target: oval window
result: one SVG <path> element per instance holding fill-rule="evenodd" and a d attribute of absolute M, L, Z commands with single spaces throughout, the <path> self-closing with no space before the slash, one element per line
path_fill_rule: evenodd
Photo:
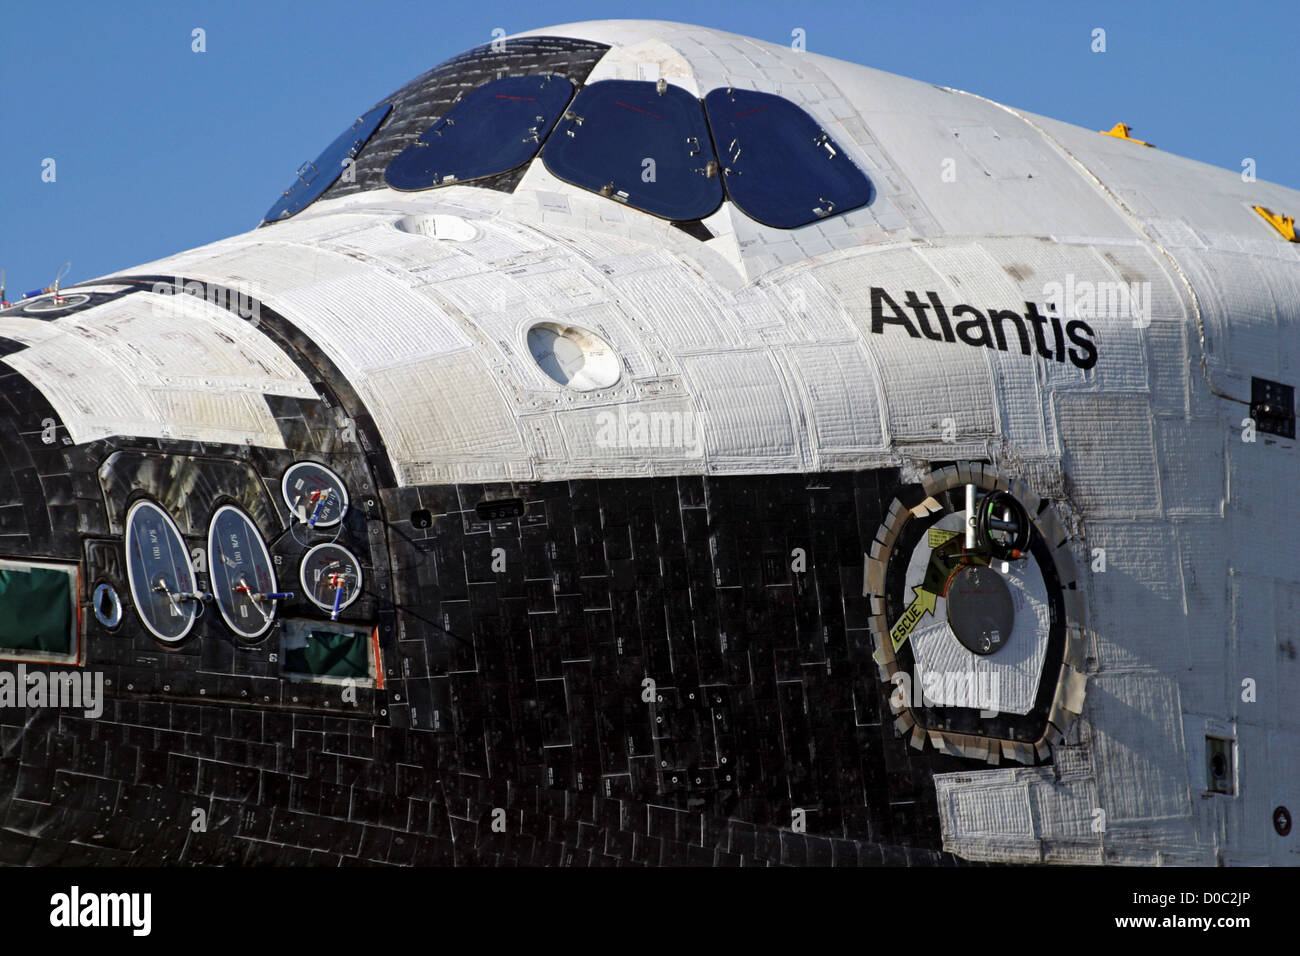
<path fill-rule="evenodd" d="M 209 528 L 208 547 L 213 593 L 223 620 L 240 637 L 248 639 L 260 637 L 272 626 L 276 609 L 276 580 L 272 561 L 259 531 L 248 516 L 234 506 L 224 505 L 215 512 Z"/>
<path fill-rule="evenodd" d="M 168 642 L 177 642 L 188 634 L 198 614 L 198 595 L 189 551 L 174 521 L 164 510 L 152 501 L 140 500 L 133 505 L 127 514 L 125 542 L 130 590 L 137 612 L 145 626 L 155 637 Z"/>
<path fill-rule="evenodd" d="M 553 323 L 541 323 L 531 327 L 527 334 L 528 347 L 539 368 L 551 379 L 561 385 L 581 391 L 589 391 L 609 387 L 617 383 L 622 373 L 618 357 L 610 345 L 594 333 L 581 328 Z"/>
<path fill-rule="evenodd" d="M 113 629 L 120 624 L 122 616 L 122 604 L 117 592 L 109 583 L 99 583 L 94 590 L 92 605 L 93 611 L 97 621 L 106 628 Z"/>

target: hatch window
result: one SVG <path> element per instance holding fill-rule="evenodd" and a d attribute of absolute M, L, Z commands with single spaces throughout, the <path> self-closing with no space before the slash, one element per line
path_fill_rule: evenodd
<path fill-rule="evenodd" d="M 662 81 L 605 80 L 583 87 L 541 153 L 548 170 L 561 180 L 668 220 L 697 220 L 712 214 L 720 206 L 724 194 L 700 101 L 685 90 Z"/>
<path fill-rule="evenodd" d="M 711 91 L 704 100 L 710 128 L 717 148 L 727 195 L 748 217 L 775 228 L 794 228 L 868 204 L 873 194 L 871 183 L 836 143 L 807 112 L 779 95 L 725 87 Z"/>
<path fill-rule="evenodd" d="M 541 76 L 514 76 L 491 81 L 465 94 L 448 112 L 393 159 L 385 171 L 385 182 L 394 189 L 410 191 L 478 179 L 512 170 L 532 160 L 571 98 L 573 86 L 566 78 L 553 74 Z"/>

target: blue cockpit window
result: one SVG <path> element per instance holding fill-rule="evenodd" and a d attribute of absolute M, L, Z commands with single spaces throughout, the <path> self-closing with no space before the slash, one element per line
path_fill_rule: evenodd
<path fill-rule="evenodd" d="M 398 154 L 389 164 L 384 174 L 386 183 L 394 189 L 409 191 L 477 179 L 510 171 L 531 160 L 571 99 L 573 88 L 568 80 L 554 73 L 536 76 L 513 76 L 490 81 L 465 94 L 446 114 Z"/>
<path fill-rule="evenodd" d="M 714 213 L 723 199 L 723 190 L 701 102 L 684 89 L 663 82 L 605 80 L 583 87 L 541 153 L 547 169 L 560 180 L 608 197 L 645 212 L 670 220 L 697 220 Z"/>
<path fill-rule="evenodd" d="M 807 112 L 779 95 L 740 89 L 714 89 L 705 98 L 705 107 L 722 168 L 727 195 L 748 217 L 775 228 L 794 228 L 868 204 L 874 195 L 870 181 Z"/>
<path fill-rule="evenodd" d="M 268 223 L 293 216 L 318 198 L 339 179 L 347 165 L 352 162 L 390 112 L 391 106 L 386 103 L 372 109 L 359 118 L 321 153 L 314 162 L 306 162 L 298 171 L 296 180 L 277 200 L 265 215 L 263 221 Z"/>

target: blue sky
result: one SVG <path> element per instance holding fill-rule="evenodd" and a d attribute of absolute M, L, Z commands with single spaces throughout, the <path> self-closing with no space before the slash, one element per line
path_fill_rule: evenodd
<path fill-rule="evenodd" d="M 987 96 L 1001 102 L 1097 130 L 1125 120 L 1137 136 L 1172 152 L 1238 171 L 1245 156 L 1255 158 L 1258 177 L 1300 189 L 1300 136 L 1292 48 L 1300 31 L 1300 3 L 1293 0 L 1207 4 L 1164 2 L 914 2 L 796 3 L 657 0 L 654 4 L 544 0 L 463 4 L 377 0 L 92 2 L 9 3 L 1 20 L 0 266 L 7 270 L 9 298 L 50 283 L 64 260 L 72 261 L 66 282 L 79 281 L 251 229 L 304 160 L 312 158 L 359 113 L 428 68 L 464 49 L 489 41 L 497 26 L 511 33 L 576 20 L 647 17 L 698 23 L 785 44 L 799 27 L 812 51 Z M 1091 52 L 1092 30 L 1106 29 L 1106 53 Z M 205 29 L 207 52 L 191 51 L 191 30 Z M 55 159 L 56 182 L 42 182 L 42 161 Z"/>

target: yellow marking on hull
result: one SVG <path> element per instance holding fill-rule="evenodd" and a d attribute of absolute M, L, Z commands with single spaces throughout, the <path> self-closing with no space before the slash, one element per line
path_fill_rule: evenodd
<path fill-rule="evenodd" d="M 938 596 L 920 586 L 913 586 L 914 599 L 890 630 L 890 637 L 894 652 L 897 653 L 899 649 L 908 638 L 915 627 L 926 614 L 934 614 Z"/>

